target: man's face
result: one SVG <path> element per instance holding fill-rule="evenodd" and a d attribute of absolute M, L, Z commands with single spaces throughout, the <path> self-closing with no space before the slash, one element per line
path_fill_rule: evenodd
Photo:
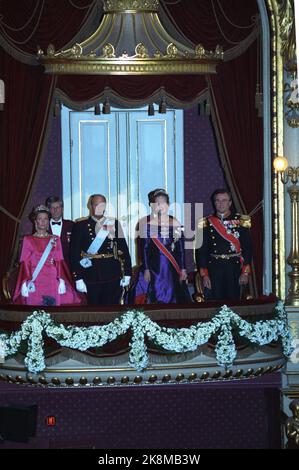
<path fill-rule="evenodd" d="M 106 202 L 104 198 L 100 196 L 95 196 L 93 199 L 91 206 L 92 210 L 92 215 L 96 217 L 102 217 L 106 208 Z"/>
<path fill-rule="evenodd" d="M 226 193 L 219 193 L 221 194 L 217 194 L 214 200 L 216 211 L 221 214 L 224 214 L 229 211 L 232 203 L 228 194 Z"/>
<path fill-rule="evenodd" d="M 63 212 L 63 207 L 60 202 L 54 202 L 56 203 L 52 203 L 50 207 L 50 211 L 52 219 L 56 221 L 62 218 Z"/>

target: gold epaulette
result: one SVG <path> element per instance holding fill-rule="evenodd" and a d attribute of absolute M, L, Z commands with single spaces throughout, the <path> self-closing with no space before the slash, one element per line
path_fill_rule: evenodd
<path fill-rule="evenodd" d="M 83 221 L 88 219 L 90 217 L 88 216 L 84 217 L 83 217 L 76 219 L 75 218 L 75 223 Z"/>
<path fill-rule="evenodd" d="M 205 228 L 209 227 L 208 226 L 207 218 L 202 218 L 198 220 L 197 227 L 199 230 Z"/>
<path fill-rule="evenodd" d="M 251 217 L 249 215 L 241 214 L 237 214 L 239 215 L 240 225 L 241 226 L 245 228 L 251 228 Z"/>

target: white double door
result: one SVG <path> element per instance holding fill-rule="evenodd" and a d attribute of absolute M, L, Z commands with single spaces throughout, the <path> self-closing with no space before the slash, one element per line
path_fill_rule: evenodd
<path fill-rule="evenodd" d="M 74 220 L 89 214 L 87 203 L 91 194 L 104 194 L 108 200 L 107 214 L 120 220 L 129 245 L 133 264 L 135 263 L 135 244 L 134 237 L 137 221 L 149 212 L 147 193 L 156 188 L 164 188 L 169 194 L 171 202 L 177 204 L 169 211 L 180 218 L 184 217 L 180 210 L 184 201 L 183 112 L 179 110 L 168 110 L 166 114 L 160 114 L 156 112 L 155 116 L 148 116 L 147 109 L 129 110 L 112 109 L 111 114 L 95 116 L 93 110 L 78 112 L 62 107 L 62 141 L 63 195 L 65 207 L 65 217 Z"/>

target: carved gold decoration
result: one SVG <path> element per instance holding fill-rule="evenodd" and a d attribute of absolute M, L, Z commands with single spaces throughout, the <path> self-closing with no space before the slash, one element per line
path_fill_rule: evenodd
<path fill-rule="evenodd" d="M 47 56 L 49 56 L 50 57 L 55 55 L 55 49 L 53 45 L 54 44 L 50 44 L 47 49 Z M 43 52 L 40 48 L 39 51 L 38 51 L 40 55 L 41 56 L 45 54 Z"/>
<path fill-rule="evenodd" d="M 82 55 L 82 47 L 81 45 L 76 43 L 71 49 L 71 57 L 74 58 L 80 58 Z"/>
<path fill-rule="evenodd" d="M 199 44 L 197 45 L 196 45 L 195 49 L 195 53 L 196 57 L 201 58 L 205 57 L 205 50 L 203 46 L 201 45 L 203 44 Z"/>
<path fill-rule="evenodd" d="M 204 372 L 201 377 L 201 380 L 207 380 L 209 377 L 209 373 L 208 372 Z"/>
<path fill-rule="evenodd" d="M 219 371 L 217 371 L 213 374 L 212 379 L 218 380 L 216 379 L 219 379 L 221 376 L 221 372 Z"/>
<path fill-rule="evenodd" d="M 169 374 L 165 374 L 162 379 L 163 380 L 161 381 L 166 383 L 170 381 L 171 379 L 171 375 Z"/>
<path fill-rule="evenodd" d="M 145 46 L 143 43 L 140 43 L 136 45 L 135 51 L 136 57 L 143 58 L 147 58 L 149 57 L 147 48 Z"/>
<path fill-rule="evenodd" d="M 103 48 L 103 57 L 106 58 L 115 58 L 115 50 L 112 44 L 108 43 Z"/>
<path fill-rule="evenodd" d="M 93 384 L 96 385 L 97 385 L 101 384 L 102 380 L 101 382 L 101 378 L 96 376 L 96 377 L 93 378 Z"/>
<path fill-rule="evenodd" d="M 124 384 L 125 385 L 129 384 L 130 380 L 128 376 L 123 376 L 121 379 L 121 384 Z"/>
<path fill-rule="evenodd" d="M 179 38 L 172 38 L 165 30 L 157 13 L 159 4 L 158 0 L 145 1 L 133 0 L 104 0 L 104 16 L 98 28 L 90 37 L 66 50 L 56 51 L 54 45 L 50 44 L 46 53 L 38 46 L 37 58 L 44 65 L 46 73 L 57 74 L 64 74 L 135 75 L 194 74 L 207 74 L 216 73 L 216 66 L 223 58 L 223 49 L 218 45 L 214 52 L 205 50 L 203 46 L 199 45 L 193 50 L 186 45 L 180 43 Z M 158 51 L 156 45 L 157 35 L 159 39 Z M 135 43 L 138 36 L 139 44 Z"/>
<path fill-rule="evenodd" d="M 183 373 L 179 373 L 176 378 L 177 383 L 178 382 L 182 382 L 180 381 L 184 380 L 185 377 Z"/>
<path fill-rule="evenodd" d="M 287 260 L 287 262 L 292 268 L 288 275 L 290 279 L 290 285 L 286 301 L 287 305 L 299 307 L 299 231 L 298 227 L 299 219 L 298 209 L 299 197 L 299 188 L 298 184 L 299 174 L 299 167 L 288 167 L 285 169 L 281 166 L 281 171 L 276 172 L 281 175 L 279 176 L 281 181 L 285 186 L 290 180 L 292 184 L 287 190 L 290 196 L 291 204 L 291 250 Z M 281 157 L 277 157 L 278 163 Z"/>
<path fill-rule="evenodd" d="M 278 0 L 278 10 L 280 30 L 281 46 L 281 52 L 287 65 L 296 60 L 296 45 L 295 24 L 294 5 L 293 0 Z"/>
<path fill-rule="evenodd" d="M 195 373 L 191 373 L 189 377 L 188 378 L 189 381 L 193 381 L 197 379 L 197 374 Z"/>
<path fill-rule="evenodd" d="M 53 377 L 52 380 L 52 384 L 58 386 L 62 383 L 61 382 L 59 378 L 57 377 Z"/>
<path fill-rule="evenodd" d="M 224 379 L 228 379 L 232 377 L 233 373 L 233 371 L 231 370 L 229 370 L 225 372 L 223 376 Z"/>
<path fill-rule="evenodd" d="M 149 380 L 148 378 L 149 383 L 155 383 L 157 380 L 157 375 L 153 374 L 149 377 Z"/>
<path fill-rule="evenodd" d="M 292 417 L 288 418 L 285 423 L 285 431 L 287 439 L 288 439 L 286 447 L 288 449 L 299 449 L 299 400 L 293 400 L 289 406 L 290 409 L 292 413 Z"/>
<path fill-rule="evenodd" d="M 168 58 L 176 58 L 178 55 L 178 48 L 174 45 L 176 44 L 170 43 L 167 47 L 167 54 Z"/>
<path fill-rule="evenodd" d="M 48 385 L 48 381 L 45 377 L 41 376 L 40 378 L 39 376 L 39 383 L 42 385 Z"/>
<path fill-rule="evenodd" d="M 104 12 L 113 12 L 136 11 L 146 11 L 153 12 L 158 10 L 159 6 L 159 0 L 104 0 Z"/>
<path fill-rule="evenodd" d="M 65 380 L 66 385 L 70 386 L 74 385 L 74 379 L 71 377 L 67 377 Z"/>

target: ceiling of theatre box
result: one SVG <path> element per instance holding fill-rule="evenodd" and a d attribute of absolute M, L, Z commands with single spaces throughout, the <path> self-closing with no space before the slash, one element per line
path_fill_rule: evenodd
<path fill-rule="evenodd" d="M 104 3 L 100 0 L 28 0 L 24 1 L 14 0 L 2 0 L 0 8 L 0 44 L 6 52 L 19 61 L 33 66 L 38 65 L 37 50 L 47 51 L 50 44 L 54 46 L 55 52 L 70 49 L 76 44 L 84 43 L 99 27 L 105 14 L 104 5 L 112 5 L 113 9 L 152 4 L 159 4 L 158 16 L 168 36 L 173 38 L 187 50 L 195 50 L 197 45 L 202 45 L 206 51 L 214 51 L 219 45 L 224 52 L 223 59 L 215 65 L 219 75 L 223 73 L 229 62 L 239 57 L 255 42 L 260 30 L 257 0 L 243 0 L 240 8 L 240 0 L 155 0 L 108 0 Z M 203 90 L 207 87 L 206 76 L 204 72 L 194 75 L 188 73 L 188 68 L 181 74 L 167 73 L 167 69 L 161 74 L 146 76 L 142 72 L 140 76 L 76 74 L 58 75 L 56 86 L 62 93 L 66 102 L 85 103 L 100 97 L 109 90 L 115 102 L 125 106 L 127 102 L 140 102 L 152 99 L 163 90 L 168 99 L 169 104 L 184 107 L 196 103 Z M 123 44 L 130 48 L 126 37 L 127 24 L 121 32 L 116 20 L 111 37 L 119 41 L 121 50 Z M 139 35 L 137 42 L 144 44 L 140 23 L 135 29 Z M 144 31 L 149 32 L 148 23 Z"/>

